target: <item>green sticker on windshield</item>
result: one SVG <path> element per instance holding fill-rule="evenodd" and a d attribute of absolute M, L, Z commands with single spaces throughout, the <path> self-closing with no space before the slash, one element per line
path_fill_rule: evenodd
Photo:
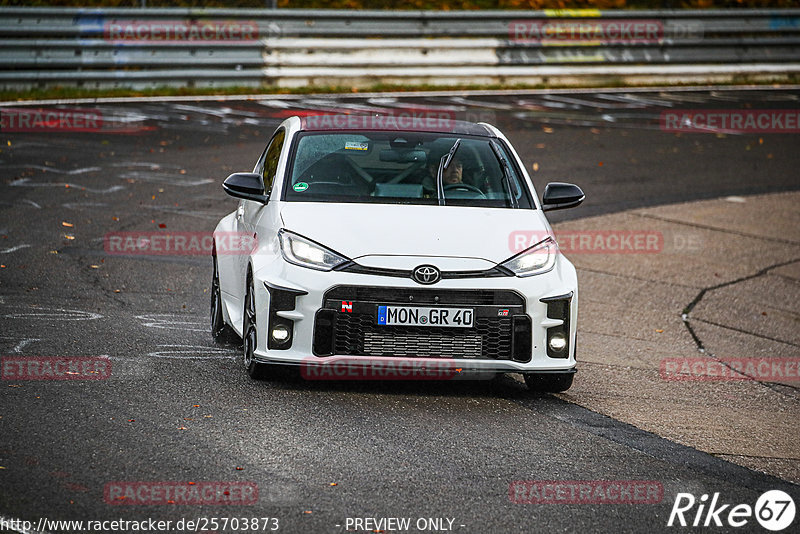
<path fill-rule="evenodd" d="M 305 182 L 299 182 L 293 185 L 293 190 L 297 192 L 302 192 L 308 189 L 309 185 Z"/>

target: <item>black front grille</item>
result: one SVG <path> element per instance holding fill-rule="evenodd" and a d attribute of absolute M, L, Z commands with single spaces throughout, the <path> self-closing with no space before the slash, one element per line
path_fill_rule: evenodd
<path fill-rule="evenodd" d="M 473 305 L 524 306 L 524 298 L 516 292 L 504 290 L 442 290 L 423 288 L 399 288 L 359 286 L 338 286 L 328 291 L 325 295 L 324 300 L 343 300 L 376 302 L 384 304 L 423 305 L 435 304 L 440 305 Z"/>
<path fill-rule="evenodd" d="M 341 314 L 337 317 L 334 335 L 334 349 L 336 354 L 379 356 L 476 358 L 499 359 L 507 359 L 511 357 L 512 341 L 511 318 L 505 318 L 494 320 L 487 318 L 477 318 L 473 328 L 454 328 L 402 326 L 389 327 L 377 325 L 374 316 L 367 314 Z"/>
<path fill-rule="evenodd" d="M 394 269 L 371 267 L 361 265 L 352 261 L 337 266 L 334 270 L 339 271 L 380 276 L 385 276 L 414 279 L 412 275 L 413 270 Z M 509 277 L 514 276 L 513 272 L 506 268 L 501 266 L 496 266 L 492 268 L 481 270 L 453 271 L 441 271 L 441 279 L 493 278 L 498 277 Z"/>
<path fill-rule="evenodd" d="M 317 314 L 315 325 L 314 350 L 320 356 L 333 354 L 342 355 L 495 359 L 530 361 L 530 322 L 525 314 L 524 300 L 522 296 L 512 291 L 476 290 L 446 290 L 341 286 L 326 292 L 323 308 Z M 474 310 L 475 318 L 473 326 L 468 328 L 454 327 L 388 326 L 377 324 L 377 309 L 379 305 L 436 306 L 453 306 L 468 307 Z"/>

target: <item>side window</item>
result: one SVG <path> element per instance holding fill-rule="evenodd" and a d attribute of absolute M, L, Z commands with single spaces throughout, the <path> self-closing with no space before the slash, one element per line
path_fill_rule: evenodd
<path fill-rule="evenodd" d="M 271 191 L 277 171 L 279 158 L 281 153 L 285 138 L 285 130 L 281 129 L 275 134 L 266 150 L 263 165 L 263 175 L 266 193 Z"/>

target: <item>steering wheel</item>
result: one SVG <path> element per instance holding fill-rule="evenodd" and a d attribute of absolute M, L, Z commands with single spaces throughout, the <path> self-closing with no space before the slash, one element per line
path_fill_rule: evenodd
<path fill-rule="evenodd" d="M 486 197 L 482 190 L 475 186 L 469 184 L 463 183 L 458 183 L 454 184 L 449 184 L 445 185 L 443 189 L 446 191 L 448 190 L 471 191 L 469 192 L 479 193 L 480 197 L 485 199 Z"/>

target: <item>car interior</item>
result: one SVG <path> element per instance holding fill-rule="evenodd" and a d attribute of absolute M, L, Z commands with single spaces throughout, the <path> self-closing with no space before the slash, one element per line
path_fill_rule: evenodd
<path fill-rule="evenodd" d="M 393 132 L 326 133 L 301 134 L 296 148 L 291 183 L 285 194 L 287 200 L 312 201 L 406 203 L 437 203 L 436 174 L 442 157 L 447 154 L 458 138 L 451 135 Z M 463 166 L 461 183 L 444 185 L 444 198 L 454 204 L 511 206 L 509 188 L 501 166 L 487 138 L 461 136 L 461 142 L 453 158 Z M 509 164 L 509 179 L 519 183 L 518 177 Z M 518 201 L 523 201 L 525 196 L 519 187 Z"/>

